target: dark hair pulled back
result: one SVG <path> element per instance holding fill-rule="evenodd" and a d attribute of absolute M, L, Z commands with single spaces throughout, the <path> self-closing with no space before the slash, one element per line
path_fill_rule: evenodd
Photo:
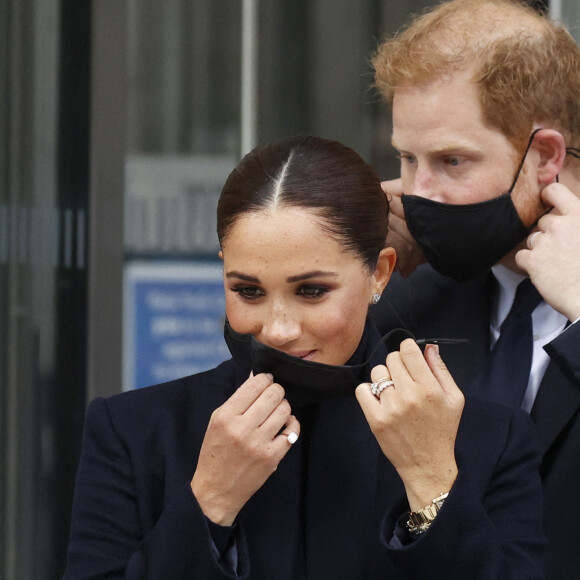
<path fill-rule="evenodd" d="M 258 147 L 247 154 L 230 174 L 222 190 L 217 209 L 217 230 L 219 242 L 222 247 L 237 219 L 247 213 L 286 207 L 310 209 L 320 218 L 321 227 L 347 250 L 358 256 L 371 271 L 376 267 L 379 254 L 384 247 L 387 233 L 388 204 L 375 170 L 369 165 L 352 149 L 338 142 L 315 137 L 291 137 L 278 142 Z"/>

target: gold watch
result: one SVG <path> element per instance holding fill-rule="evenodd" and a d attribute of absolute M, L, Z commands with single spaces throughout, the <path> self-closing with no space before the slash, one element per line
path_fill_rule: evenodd
<path fill-rule="evenodd" d="M 422 534 L 427 530 L 436 517 L 449 493 L 450 492 L 444 492 L 434 499 L 432 500 L 431 504 L 422 509 L 415 512 L 409 512 L 409 518 L 407 522 L 408 532 L 416 534 Z"/>

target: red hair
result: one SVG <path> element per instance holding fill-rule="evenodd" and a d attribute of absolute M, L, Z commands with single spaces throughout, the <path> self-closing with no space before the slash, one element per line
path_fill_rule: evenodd
<path fill-rule="evenodd" d="M 468 71 L 480 89 L 480 101 L 486 122 L 500 130 L 519 149 L 524 148 L 535 123 L 558 130 L 570 145 L 580 145 L 580 50 L 571 35 L 564 29 L 521 2 L 514 0 L 450 0 L 416 18 L 407 28 L 381 44 L 374 55 L 375 85 L 390 106 L 397 88 L 428 84 L 458 71 Z"/>

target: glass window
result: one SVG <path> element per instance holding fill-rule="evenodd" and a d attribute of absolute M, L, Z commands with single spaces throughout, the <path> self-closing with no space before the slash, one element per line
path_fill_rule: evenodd
<path fill-rule="evenodd" d="M 580 3 L 576 0 L 551 0 L 550 7 L 551 14 L 554 19 L 563 21 L 575 38 L 577 43 L 580 42 Z"/>
<path fill-rule="evenodd" d="M 370 159 L 372 122 L 377 99 L 369 88 L 372 78 L 368 59 L 377 37 L 381 2 L 370 0 L 303 0 L 287 1 L 171 0 L 164 2 L 133 0 L 129 5 L 128 32 L 128 131 L 125 167 L 125 243 L 124 388 L 133 388 L 178 377 L 209 368 L 230 355 L 223 341 L 223 295 L 215 222 L 217 200 L 223 183 L 241 156 L 254 146 L 292 134 L 315 134 L 343 141 Z M 210 295 L 217 306 L 211 313 L 202 306 Z"/>
<path fill-rule="evenodd" d="M 46 579 L 61 576 L 68 533 L 68 519 L 80 440 L 85 399 L 86 341 L 86 252 L 88 170 L 89 10 L 85 1 L 63 6 L 56 0 L 24 0 L 20 2 L 0 2 L 0 104 L 0 334 L 0 494 L 2 521 L 0 528 L 0 578 Z"/>

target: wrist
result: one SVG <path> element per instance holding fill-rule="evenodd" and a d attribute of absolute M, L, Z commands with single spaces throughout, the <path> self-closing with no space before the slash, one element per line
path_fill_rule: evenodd
<path fill-rule="evenodd" d="M 458 475 L 458 469 L 454 460 L 452 465 L 451 465 L 440 473 L 434 473 L 432 470 L 428 475 L 422 476 L 416 473 L 410 475 L 403 479 L 410 510 L 415 511 L 420 510 L 431 503 L 431 501 L 442 493 L 451 489 Z"/>
<path fill-rule="evenodd" d="M 203 486 L 199 485 L 194 476 L 191 482 L 190 486 L 193 494 L 204 515 L 212 522 L 221 526 L 231 526 L 234 522 L 238 512 L 230 510 L 224 501 L 222 496 L 215 494 L 211 489 L 204 491 Z"/>

